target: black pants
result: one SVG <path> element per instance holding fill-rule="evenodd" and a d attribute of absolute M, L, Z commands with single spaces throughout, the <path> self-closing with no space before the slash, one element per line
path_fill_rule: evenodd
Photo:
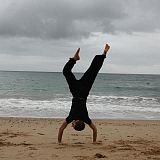
<path fill-rule="evenodd" d="M 63 75 L 64 75 L 69 86 L 71 92 L 74 98 L 75 97 L 84 98 L 86 99 L 92 86 L 97 75 L 102 66 L 104 60 L 106 56 L 104 55 L 96 55 L 93 60 L 89 68 L 88 69 L 81 78 L 82 79 L 77 80 L 75 76 L 74 75 L 71 70 L 76 62 L 73 58 L 70 58 L 70 59 L 66 64 L 63 69 Z"/>

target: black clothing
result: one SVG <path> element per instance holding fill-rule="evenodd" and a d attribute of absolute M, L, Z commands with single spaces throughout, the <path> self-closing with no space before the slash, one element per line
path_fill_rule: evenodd
<path fill-rule="evenodd" d="M 88 115 L 88 112 L 86 106 L 86 99 L 78 98 L 73 98 L 72 100 L 72 104 L 70 112 L 68 117 L 66 118 L 66 122 L 69 123 L 70 123 L 74 120 L 81 120 L 86 123 L 90 125 L 91 123 L 91 121 Z"/>
<path fill-rule="evenodd" d="M 91 121 L 88 115 L 88 113 L 86 105 L 87 96 L 89 95 L 89 92 L 98 73 L 101 67 L 106 56 L 104 55 L 96 55 L 91 64 L 89 68 L 84 74 L 80 80 L 77 80 L 71 70 L 76 62 L 73 58 L 70 58 L 70 59 L 66 64 L 64 67 L 63 71 L 63 75 L 64 75 L 66 79 L 73 97 L 74 97 L 72 100 L 72 104 L 71 109 L 69 115 L 66 119 L 67 123 L 71 123 L 74 120 L 81 120 L 90 125 L 91 123 Z"/>

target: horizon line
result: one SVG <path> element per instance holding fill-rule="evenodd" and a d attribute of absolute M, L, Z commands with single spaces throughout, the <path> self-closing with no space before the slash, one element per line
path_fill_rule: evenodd
<path fill-rule="evenodd" d="M 23 70 L 0 70 L 0 72 L 32 72 L 47 73 L 62 73 L 62 71 L 37 71 Z M 156 73 L 120 73 L 106 72 L 99 72 L 99 74 L 116 74 L 127 75 L 125 74 L 132 75 L 160 75 L 160 74 Z M 82 74 L 85 72 L 73 72 L 77 74 L 78 73 Z"/>

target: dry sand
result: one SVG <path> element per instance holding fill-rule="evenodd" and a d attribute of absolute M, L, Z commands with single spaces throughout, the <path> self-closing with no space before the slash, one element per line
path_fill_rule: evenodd
<path fill-rule="evenodd" d="M 160 160 L 160 121 L 147 121 L 125 120 L 94 120 L 98 130 L 98 139 L 101 144 L 92 144 L 92 133 L 91 129 L 87 125 L 85 130 L 81 132 L 77 132 L 72 129 L 70 124 L 64 132 L 63 141 L 64 145 L 59 145 L 57 142 L 57 135 L 59 127 L 63 120 L 53 119 L 13 118 L 0 118 L 0 160 L 94 160 L 98 159 L 111 160 Z"/>

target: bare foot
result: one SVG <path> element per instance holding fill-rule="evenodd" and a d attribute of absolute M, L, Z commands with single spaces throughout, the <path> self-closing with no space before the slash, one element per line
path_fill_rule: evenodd
<path fill-rule="evenodd" d="M 73 59 L 77 61 L 77 60 L 81 60 L 80 59 L 79 51 L 80 53 L 80 48 L 78 48 L 74 56 L 73 55 Z"/>
<path fill-rule="evenodd" d="M 107 53 L 110 48 L 111 47 L 107 44 L 106 43 L 105 48 L 103 54 L 106 55 L 107 55 Z"/>

